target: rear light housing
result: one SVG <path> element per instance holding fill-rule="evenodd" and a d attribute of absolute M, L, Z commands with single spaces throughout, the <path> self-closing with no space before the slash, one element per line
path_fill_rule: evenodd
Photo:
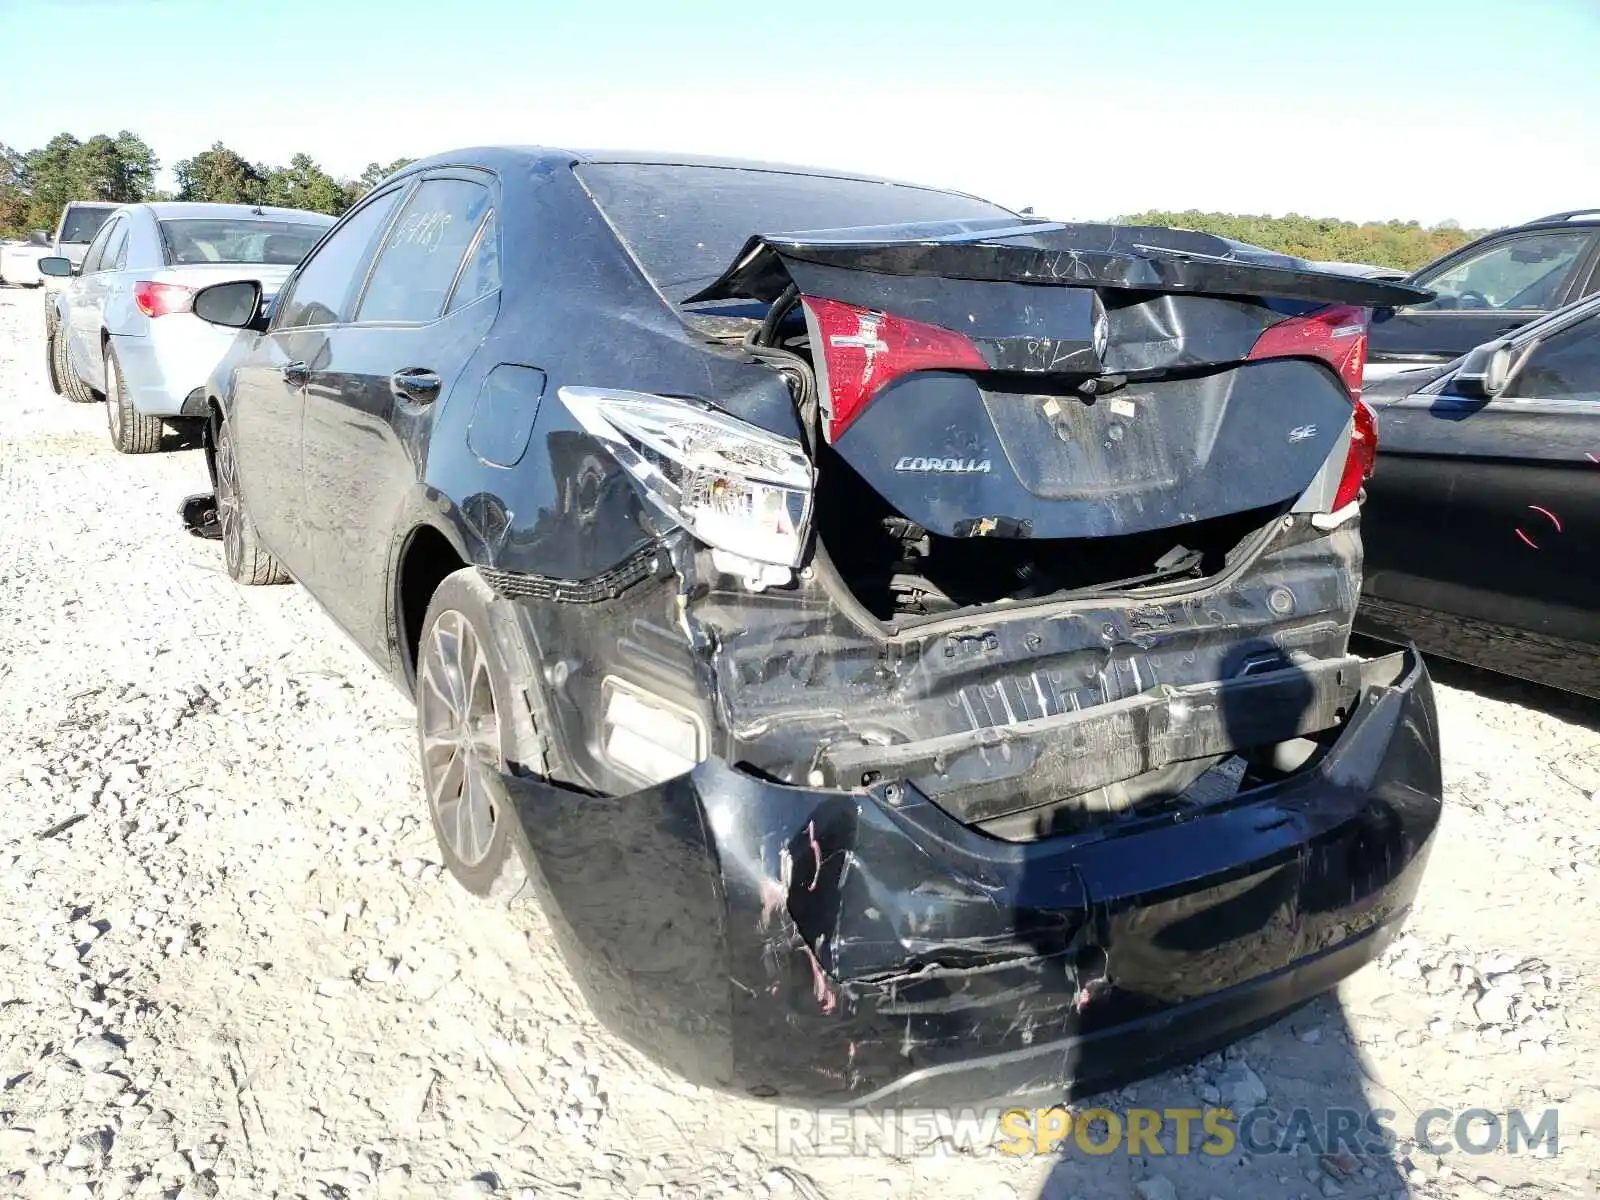
<path fill-rule="evenodd" d="M 836 442 L 881 388 L 894 379 L 918 370 L 984 371 L 989 367 L 974 343 L 963 334 L 944 328 L 826 298 L 802 297 L 811 327 L 813 346 L 820 346 L 820 354 L 812 353 L 823 379 L 821 391 L 825 433 L 829 443 Z"/>
<path fill-rule="evenodd" d="M 660 395 L 615 389 L 560 387 L 558 396 L 580 425 L 606 448 L 636 482 L 646 498 L 666 516 L 708 546 L 749 562 L 746 574 L 759 583 L 782 582 L 759 570 L 758 563 L 784 568 L 799 567 L 806 549 L 813 502 L 814 470 L 802 444 L 769 432 L 701 404 Z"/>
<path fill-rule="evenodd" d="M 134 282 L 132 293 L 134 301 L 140 312 L 151 319 L 175 313 L 184 313 L 192 310 L 195 288 L 176 284 L 148 281 Z"/>
<path fill-rule="evenodd" d="M 1333 507 L 1335 512 L 1358 500 L 1362 487 L 1375 470 L 1378 439 L 1377 416 L 1361 397 L 1368 338 L 1369 310 L 1360 306 L 1331 306 L 1281 321 L 1262 331 L 1246 359 L 1253 361 L 1291 357 L 1310 358 L 1323 362 L 1335 371 L 1348 392 L 1354 409 L 1351 441 Z"/>

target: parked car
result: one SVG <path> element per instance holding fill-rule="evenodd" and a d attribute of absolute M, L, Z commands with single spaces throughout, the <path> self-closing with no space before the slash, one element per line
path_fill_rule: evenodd
<path fill-rule="evenodd" d="M 1600 208 L 1555 213 L 1523 225 L 1491 232 L 1419 269 L 1408 278 L 1410 283 L 1433 292 L 1434 299 L 1399 307 L 1392 317 L 1372 326 L 1366 380 L 1371 383 L 1409 367 L 1440 364 L 1456 359 L 1480 344 L 1505 335 L 1542 314 L 1600 290 Z"/>
<path fill-rule="evenodd" d="M 1199 233 L 1035 221 L 966 195 L 798 168 L 660 157 L 493 148 L 442 155 L 398 172 L 341 219 L 266 308 L 252 281 L 197 292 L 196 315 L 244 332 L 207 398 L 214 493 L 184 504 L 193 531 L 221 537 L 229 574 L 246 584 L 296 578 L 417 704 L 421 770 L 443 862 L 472 893 L 539 891 L 588 1002 L 612 1027 L 695 1080 L 766 1096 L 843 1098 L 870 1105 L 1088 1090 L 1196 1054 L 1332 986 L 1388 943 L 1416 891 L 1441 802 L 1435 711 L 1425 668 L 1410 651 L 1368 658 L 1347 643 L 1357 590 L 1359 494 L 1373 451 L 1370 415 L 1356 400 L 1367 306 L 1412 301 L 1414 289 L 1316 271 L 1303 262 Z"/>
<path fill-rule="evenodd" d="M 1373 633 L 1419 644 L 1424 651 L 1600 698 L 1600 294 L 1555 311 L 1446 365 L 1404 372 L 1369 388 L 1367 396 L 1380 415 L 1383 439 L 1365 520 L 1367 552 L 1360 620 Z"/>
<path fill-rule="evenodd" d="M 64 206 L 51 241 L 53 256 L 66 258 L 75 266 L 82 264 L 91 242 L 120 204 L 113 202 L 85 201 L 73 201 Z"/>
<path fill-rule="evenodd" d="M 47 234 L 43 231 L 36 231 L 29 239 L 0 239 L 0 285 L 35 287 L 42 286 L 45 277 L 38 272 L 37 262 L 52 253 Z"/>
<path fill-rule="evenodd" d="M 111 443 L 123 453 L 148 453 L 160 447 L 164 423 L 204 417 L 203 383 L 235 337 L 191 315 L 193 293 L 207 284 L 249 276 L 271 294 L 334 220 L 329 215 L 294 209 L 194 203 L 157 203 L 125 206 L 103 225 L 78 268 L 65 258 L 43 258 L 40 271 L 67 281 L 47 298 L 46 341 L 50 380 L 55 391 L 79 402 L 106 398 Z"/>

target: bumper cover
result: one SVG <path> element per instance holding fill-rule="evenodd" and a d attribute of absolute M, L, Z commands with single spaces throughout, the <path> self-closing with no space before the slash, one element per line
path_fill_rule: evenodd
<path fill-rule="evenodd" d="M 714 760 L 659 786 L 608 799 L 513 775 L 504 780 L 520 820 L 524 853 L 568 963 L 596 1014 L 616 1032 L 697 1083 L 788 1100 L 866 1105 L 960 1103 L 1086 1094 L 1209 1051 L 1324 991 L 1377 954 L 1397 930 L 1415 895 L 1442 802 L 1432 689 L 1419 656 L 1412 650 L 1363 663 L 1356 706 L 1337 741 L 1312 768 L 1207 808 L 1137 817 L 1078 836 L 1023 843 L 997 841 L 961 823 L 910 785 L 833 792 L 772 783 Z"/>

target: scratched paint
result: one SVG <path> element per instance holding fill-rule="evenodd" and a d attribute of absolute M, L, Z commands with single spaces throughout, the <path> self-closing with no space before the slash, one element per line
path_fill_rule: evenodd
<path fill-rule="evenodd" d="M 1530 504 L 1526 506 L 1532 511 L 1539 513 L 1548 519 L 1555 528 L 1556 533 L 1563 533 L 1563 526 L 1558 516 L 1547 508 L 1538 505 Z M 1536 550 L 1541 548 L 1528 533 L 1518 526 L 1515 530 L 1516 535 L 1523 543 Z"/>

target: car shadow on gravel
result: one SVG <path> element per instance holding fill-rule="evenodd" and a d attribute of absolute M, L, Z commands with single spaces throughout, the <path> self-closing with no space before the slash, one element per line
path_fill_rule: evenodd
<path fill-rule="evenodd" d="M 1094 1196 L 1134 1196 L 1155 1200 L 1205 1200 L 1209 1197 L 1249 1197 L 1253 1200 L 1297 1200 L 1305 1196 L 1342 1196 L 1353 1200 L 1407 1193 L 1403 1164 L 1396 1161 L 1392 1139 L 1376 1136 L 1367 1121 L 1401 1134 L 1407 1114 L 1370 1116 L 1385 1103 L 1369 1094 L 1370 1083 L 1337 995 L 1329 992 L 1256 1034 L 1196 1062 L 1075 1103 L 1078 1113 L 1101 1107 L 1120 1118 L 1123 1128 L 1114 1153 L 1088 1154 L 1073 1137 L 1066 1138 L 1037 1194 L 1037 1200 L 1066 1200 Z M 1152 1110 L 1145 1122 L 1160 1120 L 1160 1156 L 1145 1142 L 1139 1155 L 1131 1153 L 1127 1132 L 1131 1112 Z M 1200 1113 L 1248 1101 L 1252 1107 L 1227 1124 L 1234 1137 L 1209 1135 Z M 1191 1130 L 1187 1153 L 1180 1153 L 1176 1127 L 1187 1120 Z M 1088 1141 L 1104 1143 L 1109 1137 L 1106 1125 L 1092 1124 Z"/>
<path fill-rule="evenodd" d="M 1480 667 L 1425 655 L 1426 663 L 1431 676 L 1437 684 L 1472 692 L 1486 700 L 1532 709 L 1600 733 L 1600 701 Z"/>
<path fill-rule="evenodd" d="M 1217 677 L 1233 682 L 1217 695 L 1227 744 L 1244 751 L 1215 765 L 1239 764 L 1233 785 L 1255 788 L 1242 808 L 1234 805 L 1232 789 L 1213 798 L 1191 786 L 1168 800 L 1190 810 L 1183 860 L 1127 865 L 1129 891 L 1104 898 L 1115 909 L 1105 981 L 1130 1004 L 1178 1004 L 1262 985 L 1286 1014 L 1200 1059 L 1073 1106 L 1078 1114 L 1037 1200 L 1112 1195 L 1168 1200 L 1213 1197 L 1385 1196 L 1406 1188 L 1384 1124 L 1373 1121 L 1360 1053 L 1336 992 L 1311 993 L 1313 979 L 1335 956 L 1353 966 L 1376 948 L 1362 945 L 1376 919 L 1408 903 L 1415 879 L 1406 877 L 1438 811 L 1410 797 L 1412 780 L 1390 748 L 1404 737 L 1399 709 L 1380 709 L 1341 670 L 1310 673 L 1264 642 L 1247 638 L 1225 655 Z M 1207 1030 L 1201 1012 L 1176 1016 L 1171 1051 L 1164 1049 L 1159 1023 L 1130 1052 L 1147 1062 L 1182 1060 L 1216 1045 L 1223 1029 Z M 1398 685 L 1406 669 L 1399 657 L 1386 668 L 1374 664 L 1372 687 Z M 1368 780 L 1363 803 L 1333 777 Z M 1342 726 L 1353 695 L 1364 728 Z M 1330 736 L 1294 737 L 1293 730 L 1329 731 Z M 1274 830 L 1299 829 L 1293 846 Z M 1170 839 L 1164 854 L 1180 853 Z"/>
<path fill-rule="evenodd" d="M 203 426 L 197 421 L 191 424 L 187 422 L 181 424 L 167 423 L 164 427 L 159 448 L 162 453 L 203 448 Z"/>

